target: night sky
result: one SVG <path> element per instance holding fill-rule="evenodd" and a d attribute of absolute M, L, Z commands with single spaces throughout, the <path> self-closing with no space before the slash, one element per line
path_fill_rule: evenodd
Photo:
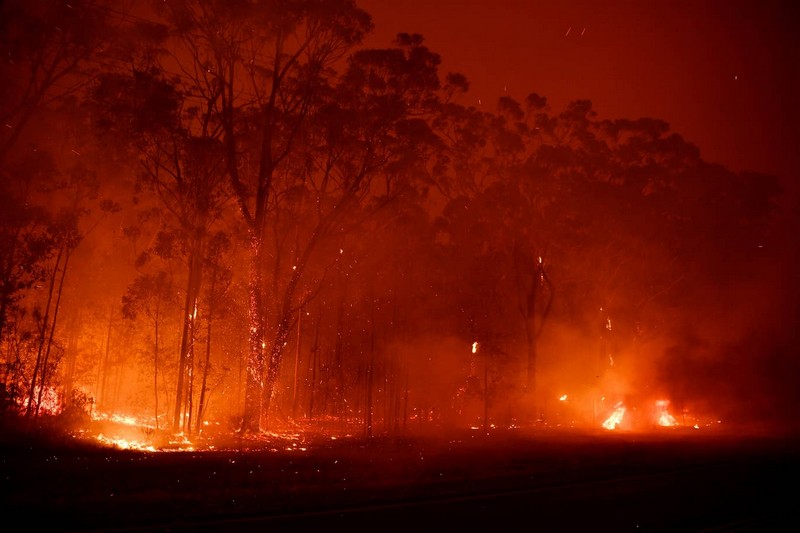
<path fill-rule="evenodd" d="M 363 0 L 358 3 L 373 16 L 375 30 L 366 44 L 385 47 L 397 32 L 422 33 L 429 48 L 442 55 L 443 70 L 462 72 L 472 85 L 465 102 L 493 107 L 498 97 L 506 93 L 520 101 L 532 91 L 547 97 L 555 111 L 574 99 L 590 99 L 599 116 L 608 119 L 650 117 L 666 120 L 674 131 L 699 147 L 703 158 L 737 171 L 749 170 L 776 175 L 796 193 L 800 164 L 797 148 L 800 137 L 800 113 L 796 96 L 800 94 L 800 69 L 798 27 L 800 8 L 793 1 L 709 0 L 634 1 L 630 0 Z"/>

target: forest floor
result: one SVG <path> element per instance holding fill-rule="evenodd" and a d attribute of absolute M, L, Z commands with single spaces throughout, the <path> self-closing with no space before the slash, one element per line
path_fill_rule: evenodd
<path fill-rule="evenodd" d="M 794 434 L 682 429 L 633 433 L 527 428 L 388 438 L 268 436 L 247 440 L 231 438 L 200 450 L 149 451 L 116 449 L 97 445 L 95 439 L 8 432 L 0 433 L 0 511 L 7 521 L 49 531 L 200 531 L 263 530 L 268 524 L 301 527 L 337 525 L 353 529 L 447 523 L 457 526 L 517 524 L 521 520 L 542 526 L 542 531 L 584 531 L 588 524 L 599 531 L 762 531 L 787 520 L 800 525 L 800 514 L 796 509 L 796 481 L 800 472 L 800 438 Z"/>

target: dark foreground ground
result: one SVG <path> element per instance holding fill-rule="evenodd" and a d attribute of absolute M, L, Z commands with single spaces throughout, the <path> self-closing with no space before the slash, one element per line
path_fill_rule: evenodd
<path fill-rule="evenodd" d="M 731 432 L 705 432 L 686 429 L 643 434 L 588 433 L 541 430 L 466 433 L 455 437 L 388 439 L 324 439 L 301 444 L 280 439 L 260 444 L 241 442 L 250 451 L 139 452 L 89 448 L 81 445 L 60 446 L 3 442 L 0 451 L 0 510 L 6 522 L 29 531 L 303 531 L 321 528 L 360 530 L 427 530 L 453 529 L 501 531 L 522 528 L 527 531 L 665 531 L 688 532 L 796 531 L 800 525 L 800 439 L 792 435 L 770 436 Z"/>

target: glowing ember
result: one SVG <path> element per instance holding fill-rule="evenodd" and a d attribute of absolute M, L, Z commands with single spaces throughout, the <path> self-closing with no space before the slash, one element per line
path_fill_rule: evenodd
<path fill-rule="evenodd" d="M 610 430 L 614 430 L 621 422 L 623 418 L 626 411 L 626 407 L 620 402 L 615 405 L 614 410 L 610 416 L 604 421 L 602 425 L 605 429 Z"/>
<path fill-rule="evenodd" d="M 97 436 L 97 441 L 107 446 L 125 450 L 156 451 L 155 447 L 149 444 L 138 441 L 119 438 L 108 437 L 102 434 Z"/>
<path fill-rule="evenodd" d="M 562 395 L 559 399 L 561 400 L 559 401 L 566 401 L 567 399 L 567 394 Z"/>
<path fill-rule="evenodd" d="M 478 342 L 476 341 L 472 343 L 472 352 L 473 354 L 477 352 Z"/>

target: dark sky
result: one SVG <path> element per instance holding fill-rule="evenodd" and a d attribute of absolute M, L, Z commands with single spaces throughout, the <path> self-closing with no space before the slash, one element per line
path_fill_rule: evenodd
<path fill-rule="evenodd" d="M 493 107 L 498 96 L 506 93 L 520 101 L 532 91 L 547 97 L 557 111 L 573 99 L 590 99 L 601 118 L 659 118 L 668 121 L 674 130 L 699 147 L 704 158 L 736 170 L 750 170 L 774 174 L 796 191 L 800 173 L 800 19 L 800 2 L 770 0 L 359 0 L 359 5 L 374 16 L 375 30 L 367 42 L 371 46 L 386 46 L 397 32 L 422 33 L 429 48 L 442 55 L 444 72 L 460 71 L 472 81 L 468 102 Z"/>

